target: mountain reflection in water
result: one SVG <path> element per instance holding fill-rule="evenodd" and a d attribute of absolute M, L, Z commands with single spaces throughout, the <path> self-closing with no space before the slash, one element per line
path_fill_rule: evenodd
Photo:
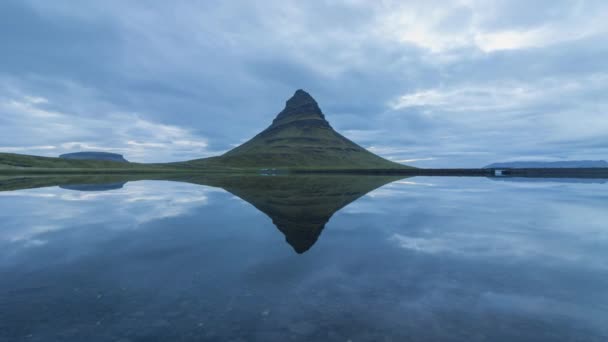
<path fill-rule="evenodd" d="M 285 239 L 298 254 L 304 253 L 314 245 L 327 223 L 336 212 L 369 192 L 386 184 L 404 178 L 392 176 L 362 176 L 322 175 L 278 176 L 238 175 L 109 175 L 98 176 L 79 175 L 77 176 L 54 176 L 12 177 L 0 179 L 0 191 L 3 191 L 55 186 L 68 190 L 83 191 L 106 191 L 120 189 L 129 181 L 150 180 L 168 180 L 221 188 L 244 200 L 268 216 L 279 231 L 285 235 Z"/>
<path fill-rule="evenodd" d="M 608 341 L 608 241 L 605 180 L 533 179 L 470 177 L 414 177 L 398 181 L 398 177 L 321 175 L 141 175 L 0 176 L 0 341 L 338 341 Z"/>

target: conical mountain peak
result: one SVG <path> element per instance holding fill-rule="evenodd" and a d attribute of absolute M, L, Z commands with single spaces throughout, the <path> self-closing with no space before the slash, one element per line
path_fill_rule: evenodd
<path fill-rule="evenodd" d="M 309 169 L 340 168 L 344 169 L 399 168 L 403 166 L 384 159 L 370 152 L 336 132 L 329 123 L 313 97 L 304 90 L 298 89 L 286 103 L 284 108 L 276 117 L 270 126 L 248 141 L 229 151 L 214 161 L 218 163 L 235 167 L 260 168 L 294 168 L 301 167 Z"/>
<path fill-rule="evenodd" d="M 286 107 L 296 108 L 303 105 L 310 104 L 317 104 L 313 97 L 308 93 L 302 89 L 298 89 L 291 98 L 287 100 L 286 105 Z"/>
<path fill-rule="evenodd" d="M 273 123 L 276 123 L 284 119 L 285 119 L 303 116 L 310 117 L 318 117 L 324 120 L 324 116 L 320 108 L 317 103 L 311 95 L 302 89 L 298 89 L 291 98 L 286 101 L 285 108 L 278 114 Z"/>

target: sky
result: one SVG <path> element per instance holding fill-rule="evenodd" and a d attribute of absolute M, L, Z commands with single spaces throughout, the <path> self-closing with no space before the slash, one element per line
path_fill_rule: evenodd
<path fill-rule="evenodd" d="M 50 156 L 71 152 L 97 150 L 120 153 L 133 162 L 179 161 L 218 155 L 244 142 L 268 126 L 296 89 L 305 89 L 316 99 L 330 124 L 343 135 L 385 158 L 420 167 L 480 167 L 495 162 L 518 160 L 553 160 L 608 159 L 608 1 L 517 0 L 393 1 L 344 0 L 308 1 L 271 0 L 261 1 L 89 1 L 5 0 L 0 3 L 0 151 Z"/>

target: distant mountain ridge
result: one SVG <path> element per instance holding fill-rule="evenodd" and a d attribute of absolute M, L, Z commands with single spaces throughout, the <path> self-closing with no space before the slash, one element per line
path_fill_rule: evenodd
<path fill-rule="evenodd" d="M 128 163 L 128 161 L 120 154 L 104 152 L 90 151 L 85 152 L 79 152 L 63 154 L 58 157 L 63 159 L 82 160 L 89 160 L 106 161 L 110 161 Z"/>
<path fill-rule="evenodd" d="M 495 163 L 486 166 L 483 168 L 608 168 L 608 162 L 601 160 L 594 161 L 592 160 L 580 160 L 578 161 L 560 161 L 552 162 L 530 161 L 509 162 Z"/>

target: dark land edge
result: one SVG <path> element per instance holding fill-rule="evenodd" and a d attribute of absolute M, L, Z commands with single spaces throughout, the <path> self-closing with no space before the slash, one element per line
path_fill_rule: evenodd
<path fill-rule="evenodd" d="M 290 170 L 291 173 L 301 174 L 305 173 L 312 174 L 350 174 L 373 175 L 393 175 L 416 176 L 451 176 L 474 177 L 521 177 L 554 178 L 608 178 L 608 168 L 580 168 L 572 169 L 560 168 L 512 169 L 499 168 L 495 169 L 367 169 L 363 170 L 351 169 L 338 170 L 340 169 L 322 170 Z"/>
<path fill-rule="evenodd" d="M 532 169 L 423 169 L 303 169 L 267 169 L 261 170 L 245 169 L 241 170 L 237 169 L 228 170 L 218 169 L 128 169 L 71 169 L 50 168 L 46 169 L 0 169 L 0 175 L 36 175 L 59 174 L 74 174 L 78 175 L 93 174 L 218 174 L 263 174 L 267 175 L 280 174 L 334 174 L 357 175 L 391 175 L 414 176 L 439 176 L 462 177 L 513 177 L 546 178 L 601 178 L 608 179 L 608 168 L 582 168 L 570 169 L 562 168 L 542 169 L 538 168 Z"/>

